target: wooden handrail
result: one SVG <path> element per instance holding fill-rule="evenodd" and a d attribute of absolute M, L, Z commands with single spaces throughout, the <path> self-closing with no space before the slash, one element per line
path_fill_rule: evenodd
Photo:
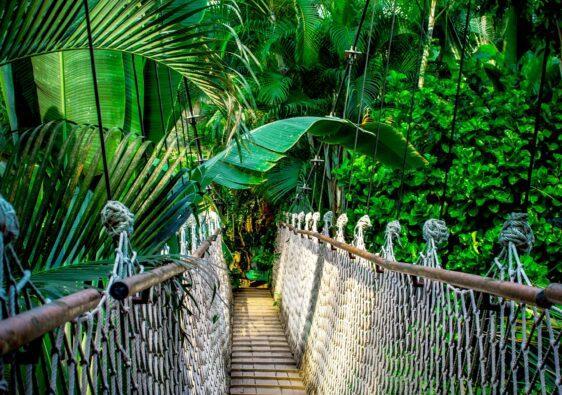
<path fill-rule="evenodd" d="M 37 307 L 0 321 L 0 356 L 16 350 L 60 326 L 75 319 L 98 305 L 104 293 L 96 289 L 90 288 L 63 297 L 42 306 Z M 186 271 L 187 267 L 177 263 L 171 263 L 114 283 L 125 284 L 127 293 L 123 298 L 135 294 L 165 281 Z M 207 240 L 202 243 L 193 255 L 194 259 L 203 257 L 220 232 L 219 228 L 215 233 Z M 125 289 L 121 287 L 121 297 Z"/>
<path fill-rule="evenodd" d="M 545 308 L 558 304 L 562 304 L 562 284 L 552 283 L 545 289 L 507 281 L 503 281 L 487 277 L 445 269 L 429 267 L 407 263 L 386 260 L 379 256 L 346 243 L 340 242 L 325 235 L 311 231 L 298 229 L 288 224 L 281 222 L 279 226 L 286 227 L 297 234 L 310 236 L 356 256 L 366 259 L 387 270 L 436 281 L 504 298 Z"/>

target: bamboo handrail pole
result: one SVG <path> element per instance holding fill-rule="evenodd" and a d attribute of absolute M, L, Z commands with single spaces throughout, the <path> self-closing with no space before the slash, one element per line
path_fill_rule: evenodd
<path fill-rule="evenodd" d="M 547 307 L 557 304 L 562 304 L 562 284 L 555 283 L 551 284 L 545 289 L 512 282 L 499 280 L 487 277 L 467 273 L 400 262 L 388 261 L 379 256 L 346 243 L 340 242 L 317 232 L 296 229 L 291 225 L 281 222 L 280 226 L 285 226 L 290 230 L 298 234 L 310 236 L 359 257 L 366 259 L 387 270 L 427 279 L 441 282 L 459 287 L 489 294 L 520 302 L 543 307 Z"/>
<path fill-rule="evenodd" d="M 0 356 L 12 352 L 64 324 L 75 319 L 98 305 L 104 293 L 96 289 L 90 288 L 60 298 L 42 306 L 37 307 L 0 321 Z M 125 284 L 128 288 L 127 296 L 135 294 L 165 281 L 186 271 L 188 267 L 175 263 L 171 263 L 117 282 Z M 192 256 L 195 258 L 202 258 L 220 232 L 219 228 L 210 238 L 202 243 Z"/>

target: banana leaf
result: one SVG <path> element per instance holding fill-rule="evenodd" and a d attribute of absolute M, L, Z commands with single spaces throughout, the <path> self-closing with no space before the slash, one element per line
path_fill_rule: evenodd
<path fill-rule="evenodd" d="M 89 54 L 86 49 L 77 51 L 59 52 L 32 57 L 33 71 L 32 77 L 36 85 L 40 113 L 42 122 L 65 119 L 78 124 L 98 124 Z M 128 131 L 140 133 L 139 111 L 137 103 L 137 93 L 133 73 L 132 56 L 112 51 L 96 51 L 95 56 L 98 88 L 99 92 L 103 125 L 107 128 L 121 128 Z M 135 64 L 139 89 L 139 100 L 142 106 L 143 98 L 143 72 L 144 60 L 139 57 L 135 57 Z"/>
<path fill-rule="evenodd" d="M 233 32 L 225 22 L 225 16 L 231 14 L 237 15 L 239 11 L 235 1 L 227 0 L 208 2 L 189 0 L 178 2 L 174 0 L 150 0 L 144 1 L 98 0 L 89 2 L 93 46 L 96 51 L 103 50 L 118 52 L 127 56 L 133 54 L 167 66 L 186 77 L 217 104 L 226 107 L 233 99 L 237 104 L 243 80 L 222 61 L 220 49 L 215 43 L 220 42 L 220 38 Z M 31 0 L 25 2 L 9 1 L 4 5 L 0 21 L 0 66 L 33 56 L 89 48 L 83 0 Z M 240 45 L 238 56 L 243 61 L 249 57 Z M 74 73 L 83 73 L 78 69 L 73 69 Z"/>
<path fill-rule="evenodd" d="M 405 168 L 416 168 L 428 163 L 405 138 L 401 132 L 386 124 L 378 122 L 373 122 L 357 125 L 349 121 L 330 117 L 297 117 L 269 123 L 253 130 L 237 142 L 232 142 L 229 146 L 203 165 L 209 176 L 214 177 L 215 182 L 224 186 L 241 189 L 260 184 L 267 178 L 264 174 L 271 170 L 307 132 L 325 144 L 336 144 L 369 156 L 385 165 L 392 167 L 401 167 L 405 159 Z"/>

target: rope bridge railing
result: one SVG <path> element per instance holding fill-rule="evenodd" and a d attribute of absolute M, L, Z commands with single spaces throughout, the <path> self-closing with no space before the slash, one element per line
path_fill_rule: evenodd
<path fill-rule="evenodd" d="M 338 218 L 335 239 L 329 237 L 334 214 L 327 212 L 322 233 L 317 232 L 320 213 L 294 214 L 279 228 L 277 244 L 280 256 L 273 273 L 273 287 L 281 307 L 281 315 L 290 345 L 301 368 L 309 392 L 320 394 L 411 394 L 419 393 L 562 394 L 561 344 L 562 314 L 555 304 L 562 304 L 562 284 L 552 284 L 544 290 L 530 285 L 518 253 L 530 251 L 534 238 L 524 215 L 512 213 L 501 233 L 502 251 L 493 261 L 487 278 L 440 268 L 438 247 L 448 239 L 448 231 L 443 221 L 429 219 L 424 226 L 425 249 L 416 264 L 395 262 L 394 245 L 400 233 L 400 224 L 395 220 L 387 226 L 385 243 L 378 255 L 365 251 L 364 230 L 371 224 L 367 215 L 359 220 L 352 244 L 345 243 L 344 230 L 347 220 L 345 214 Z"/>
<path fill-rule="evenodd" d="M 14 274 L 21 266 L 10 243 L 18 234 L 17 219 L 11 206 L 2 198 L 0 245 L 3 250 L 0 275 L 4 288 L 1 295 L 0 348 L 2 355 L 0 392 L 28 394 L 36 393 L 89 394 L 107 393 L 178 394 L 192 393 L 196 394 L 223 393 L 227 392 L 231 342 L 230 315 L 231 292 L 226 264 L 223 257 L 218 217 L 214 212 L 200 216 L 199 221 L 192 215 L 179 232 L 180 256 L 176 259 L 170 256 L 170 263 L 145 271 L 129 242 L 134 217 L 121 203 L 109 201 L 102 213 L 104 225 L 117 244 L 115 262 L 111 276 L 103 284 L 105 291 L 89 288 L 50 302 L 42 297 L 40 291 L 33 284 L 33 275 L 25 272 L 22 280 L 14 281 Z"/>

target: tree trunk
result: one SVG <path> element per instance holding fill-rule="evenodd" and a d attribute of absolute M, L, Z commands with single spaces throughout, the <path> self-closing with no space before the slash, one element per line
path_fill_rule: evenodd
<path fill-rule="evenodd" d="M 426 36 L 422 54 L 422 57 L 420 66 L 418 84 L 418 88 L 422 88 L 424 84 L 424 77 L 427 66 L 433 33 L 434 28 L 435 24 L 435 15 L 437 0 L 431 0 L 428 22 L 427 36 Z"/>

